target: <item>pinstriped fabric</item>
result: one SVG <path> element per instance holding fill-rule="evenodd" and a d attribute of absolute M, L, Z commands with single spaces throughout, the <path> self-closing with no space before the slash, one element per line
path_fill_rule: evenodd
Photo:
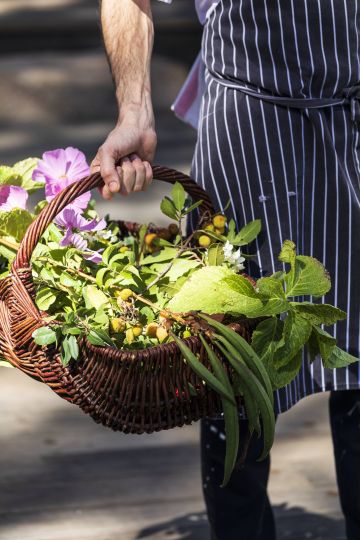
<path fill-rule="evenodd" d="M 264 229 L 257 243 L 258 256 L 249 269 L 252 275 L 262 276 L 281 268 L 276 257 L 284 240 L 292 238 L 302 253 L 312 255 L 324 262 L 332 277 L 333 289 L 325 300 L 349 312 L 348 320 L 337 325 L 334 331 L 340 346 L 359 357 L 360 348 L 360 245 L 358 237 L 360 226 L 360 174 L 359 125 L 354 122 L 349 106 L 339 105 L 326 109 L 296 109 L 273 104 L 219 84 L 208 72 L 201 112 L 198 138 L 193 164 L 193 176 L 206 189 L 221 210 L 230 198 L 228 214 L 234 217 L 239 227 L 253 219 L 261 217 Z M 295 98 L 339 97 L 345 88 L 360 84 L 359 42 L 360 20 L 358 0 L 222 0 L 210 14 L 205 24 L 203 40 L 203 56 L 208 69 L 221 77 L 236 79 L 249 88 Z M 304 353 L 302 370 L 294 382 L 277 393 L 276 402 L 278 412 L 286 410 L 304 396 L 320 391 L 360 388 L 360 366 L 326 371 L 318 360 L 310 366 Z"/>

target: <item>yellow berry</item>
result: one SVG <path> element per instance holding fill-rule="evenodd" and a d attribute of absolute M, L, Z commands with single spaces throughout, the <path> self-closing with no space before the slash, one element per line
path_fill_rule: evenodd
<path fill-rule="evenodd" d="M 213 217 L 213 224 L 215 228 L 219 228 L 220 229 L 224 227 L 225 227 L 226 221 L 227 221 L 225 216 L 220 214 Z"/>
<path fill-rule="evenodd" d="M 225 232 L 225 227 L 221 227 L 223 228 L 215 228 L 215 234 L 218 235 L 223 235 Z"/>
<path fill-rule="evenodd" d="M 174 236 L 178 234 L 179 232 L 179 228 L 177 224 L 173 223 L 171 223 L 168 227 L 168 229 L 171 235 Z"/>
<path fill-rule="evenodd" d="M 142 333 L 143 329 L 143 327 L 139 324 L 136 325 L 132 327 L 133 334 L 135 337 L 139 337 Z"/>
<path fill-rule="evenodd" d="M 126 323 L 125 323 L 124 319 L 120 318 L 114 318 L 110 320 L 110 332 L 115 333 L 120 333 L 124 331 L 126 327 Z"/>
<path fill-rule="evenodd" d="M 149 247 L 153 247 L 153 241 L 157 238 L 157 234 L 153 233 L 149 233 L 145 235 L 144 241 L 146 246 Z"/>
<path fill-rule="evenodd" d="M 146 335 L 152 338 L 155 338 L 157 333 L 158 325 L 155 323 L 151 323 L 147 325 L 146 330 Z"/>
<path fill-rule="evenodd" d="M 129 298 L 133 296 L 133 291 L 129 289 L 125 288 L 127 289 L 120 290 L 118 295 L 117 295 L 119 299 L 123 301 L 127 301 Z"/>
<path fill-rule="evenodd" d="M 211 240 L 209 236 L 205 235 L 201 235 L 198 240 L 199 246 L 204 248 L 208 248 L 210 246 L 211 242 Z"/>
<path fill-rule="evenodd" d="M 125 253 L 130 250 L 129 249 L 127 246 L 122 246 L 120 249 L 120 253 Z"/>
<path fill-rule="evenodd" d="M 210 224 L 206 225 L 204 229 L 207 231 L 213 232 L 215 229 L 214 225 L 213 224 Z"/>
<path fill-rule="evenodd" d="M 191 330 L 185 330 L 182 335 L 182 337 L 186 339 L 187 338 L 191 337 L 192 335 L 190 331 Z"/>
<path fill-rule="evenodd" d="M 126 330 L 126 338 L 129 345 L 130 343 L 130 345 L 134 342 L 135 338 L 134 334 L 133 329 L 130 328 Z"/>
<path fill-rule="evenodd" d="M 168 337 L 168 333 L 166 329 L 164 327 L 160 326 L 159 326 L 156 331 L 156 336 L 159 341 L 162 342 Z"/>

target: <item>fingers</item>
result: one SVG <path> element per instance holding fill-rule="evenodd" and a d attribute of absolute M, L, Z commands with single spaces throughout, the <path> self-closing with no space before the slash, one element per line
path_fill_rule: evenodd
<path fill-rule="evenodd" d="M 115 165 L 115 158 L 111 151 L 104 144 L 99 150 L 100 168 L 100 172 L 105 184 L 106 188 L 105 192 L 107 195 L 116 193 L 120 191 L 122 183 L 121 170 L 117 169 Z"/>
<path fill-rule="evenodd" d="M 110 200 L 114 194 L 118 192 L 125 196 L 132 192 L 136 192 L 145 191 L 151 183 L 153 178 L 152 168 L 148 161 L 144 161 L 136 154 L 132 154 L 128 157 L 123 158 L 117 166 L 116 160 L 105 144 L 99 150 L 97 155 L 91 164 L 91 173 L 99 172 L 103 178 L 104 184 L 100 191 L 104 199 Z"/>
<path fill-rule="evenodd" d="M 145 183 L 143 189 L 143 191 L 147 191 L 146 190 L 152 182 L 153 178 L 153 173 L 152 168 L 149 162 L 145 161 L 144 163 L 145 169 Z"/>
<path fill-rule="evenodd" d="M 121 192 L 123 195 L 133 192 L 145 191 L 152 181 L 152 169 L 149 163 L 141 160 L 139 156 L 135 154 L 131 154 L 129 157 L 122 159 L 120 164 L 123 175 L 123 186 Z"/>

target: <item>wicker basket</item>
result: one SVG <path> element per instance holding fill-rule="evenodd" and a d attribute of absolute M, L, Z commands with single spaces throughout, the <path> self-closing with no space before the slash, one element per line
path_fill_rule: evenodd
<path fill-rule="evenodd" d="M 11 275 L 0 281 L 0 347 L 2 355 L 14 366 L 33 378 L 48 385 L 59 396 L 76 405 L 98 422 L 118 431 L 141 434 L 182 426 L 207 416 L 211 416 L 221 411 L 221 404 L 217 394 L 204 385 L 184 361 L 177 345 L 173 342 L 138 351 L 122 351 L 109 347 L 94 347 L 85 338 L 80 345 L 80 359 L 76 364 L 64 367 L 55 346 L 41 347 L 35 344 L 32 335 L 35 329 L 45 325 L 43 315 L 35 305 L 35 297 L 30 262 L 32 253 L 41 236 L 57 214 L 82 193 L 103 184 L 100 174 L 95 174 L 66 188 L 43 210 L 29 228 L 22 242 L 11 270 Z M 172 184 L 179 180 L 193 200 L 203 200 L 200 212 L 213 212 L 213 206 L 207 194 L 187 176 L 174 170 L 161 167 L 153 167 L 155 179 Z M 207 366 L 206 356 L 197 336 L 185 340 L 194 352 L 198 353 Z M 237 331 L 248 340 L 252 330 L 250 321 L 243 321 L 237 325 Z M 198 390 L 196 397 L 190 394 L 189 383 Z"/>

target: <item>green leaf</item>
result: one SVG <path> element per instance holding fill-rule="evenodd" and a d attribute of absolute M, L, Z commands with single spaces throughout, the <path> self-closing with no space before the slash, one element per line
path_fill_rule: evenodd
<path fill-rule="evenodd" d="M 224 247 L 222 243 L 213 243 L 208 250 L 207 264 L 210 266 L 221 266 L 224 261 L 224 254 L 223 247 Z"/>
<path fill-rule="evenodd" d="M 200 206 L 203 202 L 203 200 L 200 200 L 196 202 L 187 207 L 185 212 L 182 213 L 185 215 L 187 215 Z"/>
<path fill-rule="evenodd" d="M 222 282 L 229 286 L 233 291 L 241 295 L 244 295 L 253 298 L 258 299 L 258 295 L 252 283 L 244 276 L 239 274 L 235 274 L 232 272 L 233 276 L 222 278 Z"/>
<path fill-rule="evenodd" d="M 98 309 L 109 301 L 107 296 L 97 287 L 94 285 L 86 285 L 83 290 L 83 297 L 85 301 L 86 308 L 89 309 L 93 308 Z"/>
<path fill-rule="evenodd" d="M 188 273 L 201 265 L 201 261 L 185 259 L 180 258 L 173 261 L 172 265 L 165 275 L 169 280 L 171 282 L 175 282 L 182 276 Z M 160 274 L 166 267 L 162 264 L 157 264 L 150 267 L 155 271 Z"/>
<path fill-rule="evenodd" d="M 312 354 L 318 351 L 322 358 L 325 363 L 330 357 L 336 346 L 336 339 L 327 332 L 320 328 L 313 325 L 311 338 Z"/>
<path fill-rule="evenodd" d="M 220 360 L 201 334 L 200 337 L 215 375 L 233 397 L 234 404 L 225 399 L 222 399 L 222 404 L 224 416 L 226 439 L 226 452 L 224 466 L 224 478 L 222 483 L 222 487 L 226 486 L 235 467 L 239 445 L 239 426 L 238 409 L 236 405 L 235 395 L 228 376 Z"/>
<path fill-rule="evenodd" d="M 75 336 L 75 335 L 72 334 L 67 338 L 69 350 L 72 359 L 77 360 L 78 358 L 79 352 L 79 348 L 77 340 Z"/>
<path fill-rule="evenodd" d="M 282 339 L 274 353 L 273 363 L 275 368 L 279 368 L 290 362 L 298 353 L 302 349 L 309 339 L 312 332 L 312 327 L 311 323 L 296 312 L 290 311 L 285 319 L 283 331 Z"/>
<path fill-rule="evenodd" d="M 37 329 L 32 333 L 32 337 L 33 337 L 36 344 L 42 346 L 50 345 L 51 344 L 56 342 L 56 335 L 55 331 L 48 327 L 42 327 Z"/>
<path fill-rule="evenodd" d="M 324 367 L 332 369 L 337 368 L 343 368 L 348 366 L 355 362 L 359 362 L 359 359 L 346 352 L 339 348 L 340 347 L 335 346 L 332 351 L 328 358 L 323 360 Z"/>
<path fill-rule="evenodd" d="M 107 332 L 104 331 L 99 329 L 92 329 L 87 336 L 88 341 L 93 345 L 102 347 L 105 346 L 114 346 L 114 344 L 111 339 Z"/>
<path fill-rule="evenodd" d="M 261 359 L 267 369 L 273 365 L 273 360 L 275 351 L 279 346 L 282 338 L 284 325 L 283 321 L 282 321 L 276 317 L 271 317 L 259 323 L 252 335 L 252 347 Z"/>
<path fill-rule="evenodd" d="M 43 287 L 37 292 L 35 300 L 38 308 L 43 311 L 47 311 L 52 304 L 56 301 L 56 292 L 53 290 L 47 287 Z"/>
<path fill-rule="evenodd" d="M 293 276 L 287 277 L 287 289 L 286 293 L 287 297 L 291 297 L 307 295 L 317 297 L 323 296 L 331 289 L 331 280 L 323 265 L 317 260 L 311 257 L 299 255 L 300 256 L 296 256 Z"/>
<path fill-rule="evenodd" d="M 210 314 L 229 313 L 251 316 L 262 308 L 262 302 L 258 299 L 248 295 L 239 293 L 225 281 L 225 278 L 233 278 L 235 275 L 233 271 L 225 267 L 215 266 L 207 266 L 194 272 L 178 293 L 173 297 L 169 304 L 169 308 L 174 311 L 181 312 L 186 312 L 195 310 Z M 246 290 L 251 290 L 245 284 Z"/>
<path fill-rule="evenodd" d="M 186 193 L 181 183 L 177 182 L 176 182 L 173 187 L 171 193 L 172 197 L 176 210 L 180 213 L 181 213 L 184 207 L 185 202 L 186 198 Z"/>
<path fill-rule="evenodd" d="M 261 220 L 258 219 L 250 222 L 241 229 L 239 233 L 235 237 L 232 242 L 234 245 L 241 246 L 246 245 L 254 241 L 260 232 L 262 227 Z"/>
<path fill-rule="evenodd" d="M 286 263 L 291 265 L 292 267 L 295 263 L 296 253 L 296 246 L 294 242 L 290 240 L 285 240 L 282 246 L 282 248 L 278 258 L 280 262 Z"/>
<path fill-rule="evenodd" d="M 64 286 L 65 287 L 75 288 L 79 286 L 79 281 L 75 279 L 67 272 L 63 272 L 60 276 L 60 284 Z"/>
<path fill-rule="evenodd" d="M 286 299 L 280 282 L 273 278 L 263 278 L 257 282 L 257 291 L 247 278 L 241 275 L 233 275 L 232 277 L 223 279 L 235 292 L 254 299 L 254 302 L 251 308 L 247 313 L 242 313 L 250 317 L 255 317 L 270 316 L 282 313 L 288 310 L 289 304 Z"/>
<path fill-rule="evenodd" d="M 23 238 L 27 229 L 32 222 L 34 218 L 31 213 L 26 210 L 16 208 L 12 210 L 7 212 L 0 212 L 0 236 L 10 236 L 18 242 L 20 242 Z"/>
<path fill-rule="evenodd" d="M 198 377 L 205 381 L 207 385 L 218 393 L 222 397 L 232 403 L 236 405 L 236 402 L 233 393 L 229 392 L 229 390 L 201 363 L 195 355 L 185 343 L 174 334 L 172 336 L 179 347 L 182 354 L 190 366 L 193 371 L 198 375 Z"/>
<path fill-rule="evenodd" d="M 317 325 L 334 325 L 337 321 L 346 319 L 347 313 L 331 305 L 327 304 L 315 304 L 308 302 L 291 302 L 290 305 L 300 314 L 305 318 L 309 320 L 312 324 Z"/>
<path fill-rule="evenodd" d="M 104 278 L 106 273 L 109 272 L 109 268 L 102 268 L 96 272 L 96 283 L 98 287 L 103 287 L 104 283 Z"/>
<path fill-rule="evenodd" d="M 300 350 L 292 359 L 280 366 L 270 368 L 269 374 L 271 378 L 273 385 L 275 389 L 279 389 L 287 385 L 296 377 L 300 370 L 302 363 L 302 350 Z"/>
<path fill-rule="evenodd" d="M 11 263 L 14 259 L 16 254 L 16 250 L 15 249 L 13 250 L 7 247 L 0 244 L 0 255 L 6 259 Z M 10 241 L 13 239 L 9 238 L 9 242 Z"/>
<path fill-rule="evenodd" d="M 33 181 L 32 176 L 34 170 L 37 166 L 39 159 L 37 158 L 28 158 L 24 160 L 19 162 L 18 162 L 12 167 L 13 171 L 21 177 L 21 186 L 30 193 L 31 193 L 39 189 L 44 189 L 44 182 L 37 182 Z"/>
<path fill-rule="evenodd" d="M 4 166 L 0 166 L 0 185 L 10 185 L 21 186 L 21 175 L 20 175 L 14 171 L 12 167 L 7 166 L 3 165 Z"/>
<path fill-rule="evenodd" d="M 146 265 L 151 264 L 158 263 L 166 261 L 170 261 L 174 259 L 177 254 L 177 249 L 175 248 L 166 247 L 159 252 L 155 254 L 146 256 L 142 261 L 141 265 Z"/>
<path fill-rule="evenodd" d="M 165 197 L 162 201 L 160 207 L 161 210 L 163 214 L 164 214 L 171 219 L 176 220 L 177 220 L 177 211 L 175 206 L 173 202 L 167 197 Z"/>

